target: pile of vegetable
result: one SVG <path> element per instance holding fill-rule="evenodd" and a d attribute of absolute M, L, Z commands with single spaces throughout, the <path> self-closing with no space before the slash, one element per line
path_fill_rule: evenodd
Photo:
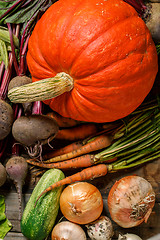
<path fill-rule="evenodd" d="M 145 179 L 139 176 L 131 176 L 124 177 L 115 182 L 109 192 L 107 206 L 109 210 L 109 216 L 104 215 L 104 204 L 100 189 L 87 181 L 117 172 L 138 167 L 160 157 L 160 126 L 159 93 L 154 93 L 154 84 L 158 81 L 159 67 L 160 40 L 159 10 L 160 3 L 148 2 L 140 0 L 110 0 L 106 1 L 92 0 L 26 1 L 22 0 L 2 1 L 0 3 L 0 187 L 4 187 L 6 182 L 14 183 L 18 194 L 19 204 L 19 219 L 23 235 L 31 240 L 43 240 L 49 237 L 53 240 L 58 239 L 88 239 L 112 239 L 114 235 L 114 223 L 125 229 L 135 227 L 147 221 L 154 207 L 156 196 L 151 184 Z M 29 173 L 39 179 L 24 210 L 22 205 L 23 197 L 22 190 Z M 11 228 L 11 224 L 4 214 L 4 198 L 2 195 L 2 205 L 0 214 L 5 221 L 0 226 L 0 239 L 4 237 Z M 119 232 L 119 239 L 142 239 L 134 234 L 123 235 Z M 58 214 L 62 214 L 62 219 L 58 220 Z"/>

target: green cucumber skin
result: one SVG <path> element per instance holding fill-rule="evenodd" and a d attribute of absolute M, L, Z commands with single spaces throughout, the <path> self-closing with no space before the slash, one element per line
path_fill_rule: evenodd
<path fill-rule="evenodd" d="M 28 202 L 27 203 L 25 208 L 23 214 L 21 222 L 21 230 L 22 234 L 30 240 L 42 240 L 46 238 L 48 236 L 52 229 L 54 225 L 59 209 L 59 201 L 60 197 L 63 187 L 59 187 L 47 193 L 40 198 L 35 207 L 35 202 L 37 198 L 40 194 L 41 192 L 54 183 L 64 178 L 64 174 L 61 170 L 57 169 L 48 169 L 43 175 L 38 182 L 33 191 Z"/>

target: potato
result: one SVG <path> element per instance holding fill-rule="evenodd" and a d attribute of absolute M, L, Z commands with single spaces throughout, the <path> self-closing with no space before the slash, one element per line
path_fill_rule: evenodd
<path fill-rule="evenodd" d="M 42 142 L 47 139 L 52 138 L 56 135 L 59 129 L 56 121 L 50 117 L 45 115 L 33 115 L 29 116 L 22 116 L 15 120 L 12 127 L 12 134 L 16 141 L 17 141 L 20 143 L 25 146 L 31 146 L 37 144 L 38 142 Z"/>

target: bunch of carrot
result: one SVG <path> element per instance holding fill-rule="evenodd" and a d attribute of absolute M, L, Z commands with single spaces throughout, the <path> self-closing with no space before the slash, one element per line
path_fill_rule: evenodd
<path fill-rule="evenodd" d="M 59 168 L 65 170 L 76 168 L 83 168 L 82 171 L 78 172 L 71 176 L 66 177 L 64 180 L 56 183 L 48 188 L 41 194 L 37 200 L 45 193 L 58 186 L 72 183 L 77 181 L 81 181 L 95 178 L 106 175 L 106 174 L 124 169 L 135 167 L 158 158 L 160 155 L 160 131 L 159 127 L 160 123 L 160 112 L 158 104 L 156 100 L 145 103 L 138 109 L 126 118 L 111 124 L 104 124 L 102 130 L 83 140 L 76 142 L 74 142 L 62 148 L 49 153 L 43 156 L 44 160 L 41 162 L 36 159 L 28 159 L 27 162 L 33 165 L 44 169 L 53 168 Z"/>
<path fill-rule="evenodd" d="M 57 139 L 61 139 L 71 141 L 71 143 L 59 149 L 46 153 L 43 157 L 43 161 L 37 161 L 37 159 L 30 159 L 26 161 L 31 164 L 43 168 L 57 168 L 65 170 L 76 168 L 83 168 L 91 166 L 95 164 L 94 158 L 97 151 L 104 149 L 109 146 L 112 142 L 112 136 L 111 132 L 116 128 L 117 124 L 102 124 L 86 123 L 82 123 L 74 122 L 73 126 L 73 120 L 68 119 L 61 117 L 60 123 L 58 119 L 54 119 L 58 122 L 60 129 L 56 137 Z M 68 127 L 64 127 L 64 122 L 62 123 L 62 118 L 66 121 L 68 121 L 67 126 Z M 61 135 L 61 138 L 58 137 Z M 64 136 L 62 139 L 62 135 Z"/>

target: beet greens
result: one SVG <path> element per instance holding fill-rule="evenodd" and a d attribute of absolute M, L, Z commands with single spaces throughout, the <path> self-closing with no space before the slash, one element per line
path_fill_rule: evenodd
<path fill-rule="evenodd" d="M 28 41 L 31 33 L 36 23 L 46 9 L 50 7 L 55 1 L 49 0 L 44 0 L 40 1 L 34 0 L 20 0 L 6 1 L 0 0 L 0 99 L 6 103 L 10 104 L 7 98 L 8 86 L 10 81 L 12 77 L 16 76 L 20 76 L 29 75 L 27 67 L 26 58 L 26 54 L 28 45 Z M 9 122 L 8 127 L 9 125 L 8 135 L 5 130 L 4 136 L 0 142 L 0 157 L 2 157 L 5 151 L 7 144 L 8 140 L 5 140 L 10 132 L 10 127 L 13 122 Z M 36 102 L 34 103 L 34 107 L 38 113 L 42 112 L 42 105 Z M 4 126 L 2 121 L 2 125 L 0 122 L 0 127 L 3 131 Z M 13 104 L 10 108 L 12 107 L 13 109 L 17 108 Z M 7 116 L 4 117 L 7 118 Z"/>

